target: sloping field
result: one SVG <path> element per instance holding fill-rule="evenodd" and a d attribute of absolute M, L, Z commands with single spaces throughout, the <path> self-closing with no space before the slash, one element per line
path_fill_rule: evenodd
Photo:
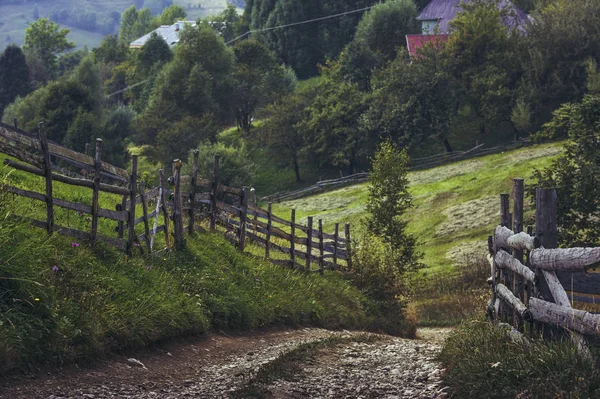
<path fill-rule="evenodd" d="M 480 252 L 485 254 L 487 238 L 499 219 L 499 194 L 512 191 L 513 177 L 529 178 L 533 169 L 546 167 L 562 150 L 562 142 L 530 147 L 455 163 L 431 169 L 409 173 L 410 191 L 414 197 L 414 207 L 408 216 L 410 230 L 418 238 L 427 268 L 433 271 L 449 267 L 474 253 Z M 331 230 L 333 223 L 350 221 L 357 232 L 359 221 L 366 213 L 367 184 L 359 184 L 315 196 L 274 204 L 274 212 L 282 217 L 288 216 L 291 208 L 295 208 L 302 223 L 308 215 L 323 219 L 326 227 Z"/>

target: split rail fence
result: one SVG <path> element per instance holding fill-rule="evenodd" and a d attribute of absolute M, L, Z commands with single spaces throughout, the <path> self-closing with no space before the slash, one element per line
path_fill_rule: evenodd
<path fill-rule="evenodd" d="M 138 183 L 137 156 L 133 156 L 130 172 L 102 161 L 102 139 L 96 139 L 94 157 L 73 151 L 47 140 L 45 125 L 40 123 L 38 137 L 17 128 L 0 123 L 0 151 L 19 160 L 6 159 L 4 163 L 15 169 L 45 178 L 45 193 L 39 193 L 4 184 L 1 191 L 44 202 L 46 206 L 46 221 L 38 220 L 22 216 L 18 217 L 46 230 L 50 234 L 56 232 L 90 242 L 101 241 L 132 254 L 136 246 L 142 254 L 145 247 L 149 253 L 155 252 L 157 234 L 164 233 L 165 247 L 185 248 L 185 234 L 192 235 L 205 223 L 213 230 L 221 230 L 240 251 L 244 251 L 248 240 L 264 248 L 264 256 L 274 263 L 294 268 L 323 273 L 325 269 L 351 271 L 350 224 L 345 224 L 343 233 L 337 223 L 332 234 L 323 231 L 323 221 L 319 219 L 315 227 L 313 217 L 309 217 L 306 226 L 296 222 L 295 210 L 291 210 L 291 219 L 288 221 L 273 214 L 271 202 L 266 210 L 251 201 L 249 190 L 229 187 L 219 183 L 219 156 L 214 157 L 212 180 L 199 178 L 198 151 L 194 151 L 192 176 L 181 176 L 182 161 L 173 161 L 173 174 L 165 179 L 163 170 L 159 170 L 159 185 L 147 191 L 143 180 Z M 91 216 L 91 228 L 86 231 L 55 225 L 54 207 L 71 210 Z M 92 199 L 89 205 L 56 198 L 53 188 L 56 182 L 92 189 Z M 119 195 L 122 199 L 115 210 L 99 208 L 99 192 Z M 98 233 L 99 217 L 115 221 L 116 238 Z M 143 223 L 143 233 L 137 234 L 134 227 Z M 136 209 L 141 206 L 141 215 L 136 218 Z"/>
<path fill-rule="evenodd" d="M 505 321 L 512 325 L 514 333 L 524 331 L 525 323 L 529 323 L 530 331 L 534 332 L 534 327 L 548 326 L 561 334 L 570 334 L 580 350 L 587 354 L 586 337 L 600 337 L 600 314 L 596 314 L 574 308 L 575 303 L 595 303 L 598 299 L 593 295 L 600 295 L 600 273 L 589 272 L 591 268 L 600 265 L 600 248 L 557 248 L 558 231 L 556 215 L 557 198 L 555 189 L 536 189 L 535 235 L 532 227 L 527 227 L 527 232 L 523 232 L 524 188 L 524 179 L 514 179 L 514 206 L 511 214 L 509 194 L 501 194 L 500 226 L 495 228 L 494 235 L 489 237 L 488 246 L 492 275 L 489 281 L 492 288 L 492 296 L 488 304 L 488 313 L 492 319 Z"/>

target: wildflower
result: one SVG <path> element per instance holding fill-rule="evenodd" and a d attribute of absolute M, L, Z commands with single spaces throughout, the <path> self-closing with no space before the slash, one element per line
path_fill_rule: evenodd
<path fill-rule="evenodd" d="M 56 265 L 54 265 L 52 269 L 54 272 L 58 272 L 59 270 L 58 266 Z"/>
<path fill-rule="evenodd" d="M 73 247 L 79 247 L 80 244 L 75 242 L 72 242 L 71 245 Z"/>
<path fill-rule="evenodd" d="M 153 270 L 152 269 L 152 266 L 148 266 L 147 269 L 149 271 Z"/>
<path fill-rule="evenodd" d="M 134 243 L 135 248 L 136 247 L 140 247 L 140 244 L 138 243 Z"/>
<path fill-rule="evenodd" d="M 34 298 L 35 303 L 36 302 L 39 302 L 41 300 L 38 298 Z"/>

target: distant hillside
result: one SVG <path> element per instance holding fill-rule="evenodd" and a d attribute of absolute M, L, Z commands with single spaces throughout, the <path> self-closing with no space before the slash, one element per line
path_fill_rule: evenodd
<path fill-rule="evenodd" d="M 38 0 L 34 1 L 26 0 L 2 0 L 0 4 L 0 50 L 12 43 L 22 45 L 24 41 L 25 31 L 29 23 L 40 17 L 46 17 L 60 23 L 62 27 L 68 28 L 72 31 L 68 38 L 75 42 L 78 47 L 88 46 L 93 47 L 97 46 L 105 35 L 118 32 L 118 26 L 121 13 L 132 5 L 139 7 L 148 7 L 157 15 L 164 6 L 170 4 L 171 0 Z M 186 10 L 189 19 L 195 19 L 220 12 L 226 7 L 226 0 L 172 0 L 173 4 L 178 4 Z"/>

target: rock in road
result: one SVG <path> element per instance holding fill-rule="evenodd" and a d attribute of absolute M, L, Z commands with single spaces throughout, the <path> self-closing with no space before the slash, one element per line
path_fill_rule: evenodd
<path fill-rule="evenodd" d="M 313 328 L 278 331 L 239 336 L 215 335 L 167 345 L 162 348 L 99 362 L 91 367 L 54 370 L 0 382 L 0 399 L 11 399 L 148 398 L 178 399 L 183 398 L 228 398 L 252 379 L 260 368 L 301 344 L 318 341 L 334 336 L 352 337 L 364 333 L 344 331 L 336 332 Z M 411 340 L 381 335 L 372 340 L 354 342 L 350 340 L 320 349 L 314 357 L 301 364 L 300 372 L 285 380 L 275 380 L 263 389 L 265 398 L 448 398 L 448 393 L 441 380 L 442 371 L 434 359 L 446 330 L 423 329 L 419 332 L 425 339 Z"/>

